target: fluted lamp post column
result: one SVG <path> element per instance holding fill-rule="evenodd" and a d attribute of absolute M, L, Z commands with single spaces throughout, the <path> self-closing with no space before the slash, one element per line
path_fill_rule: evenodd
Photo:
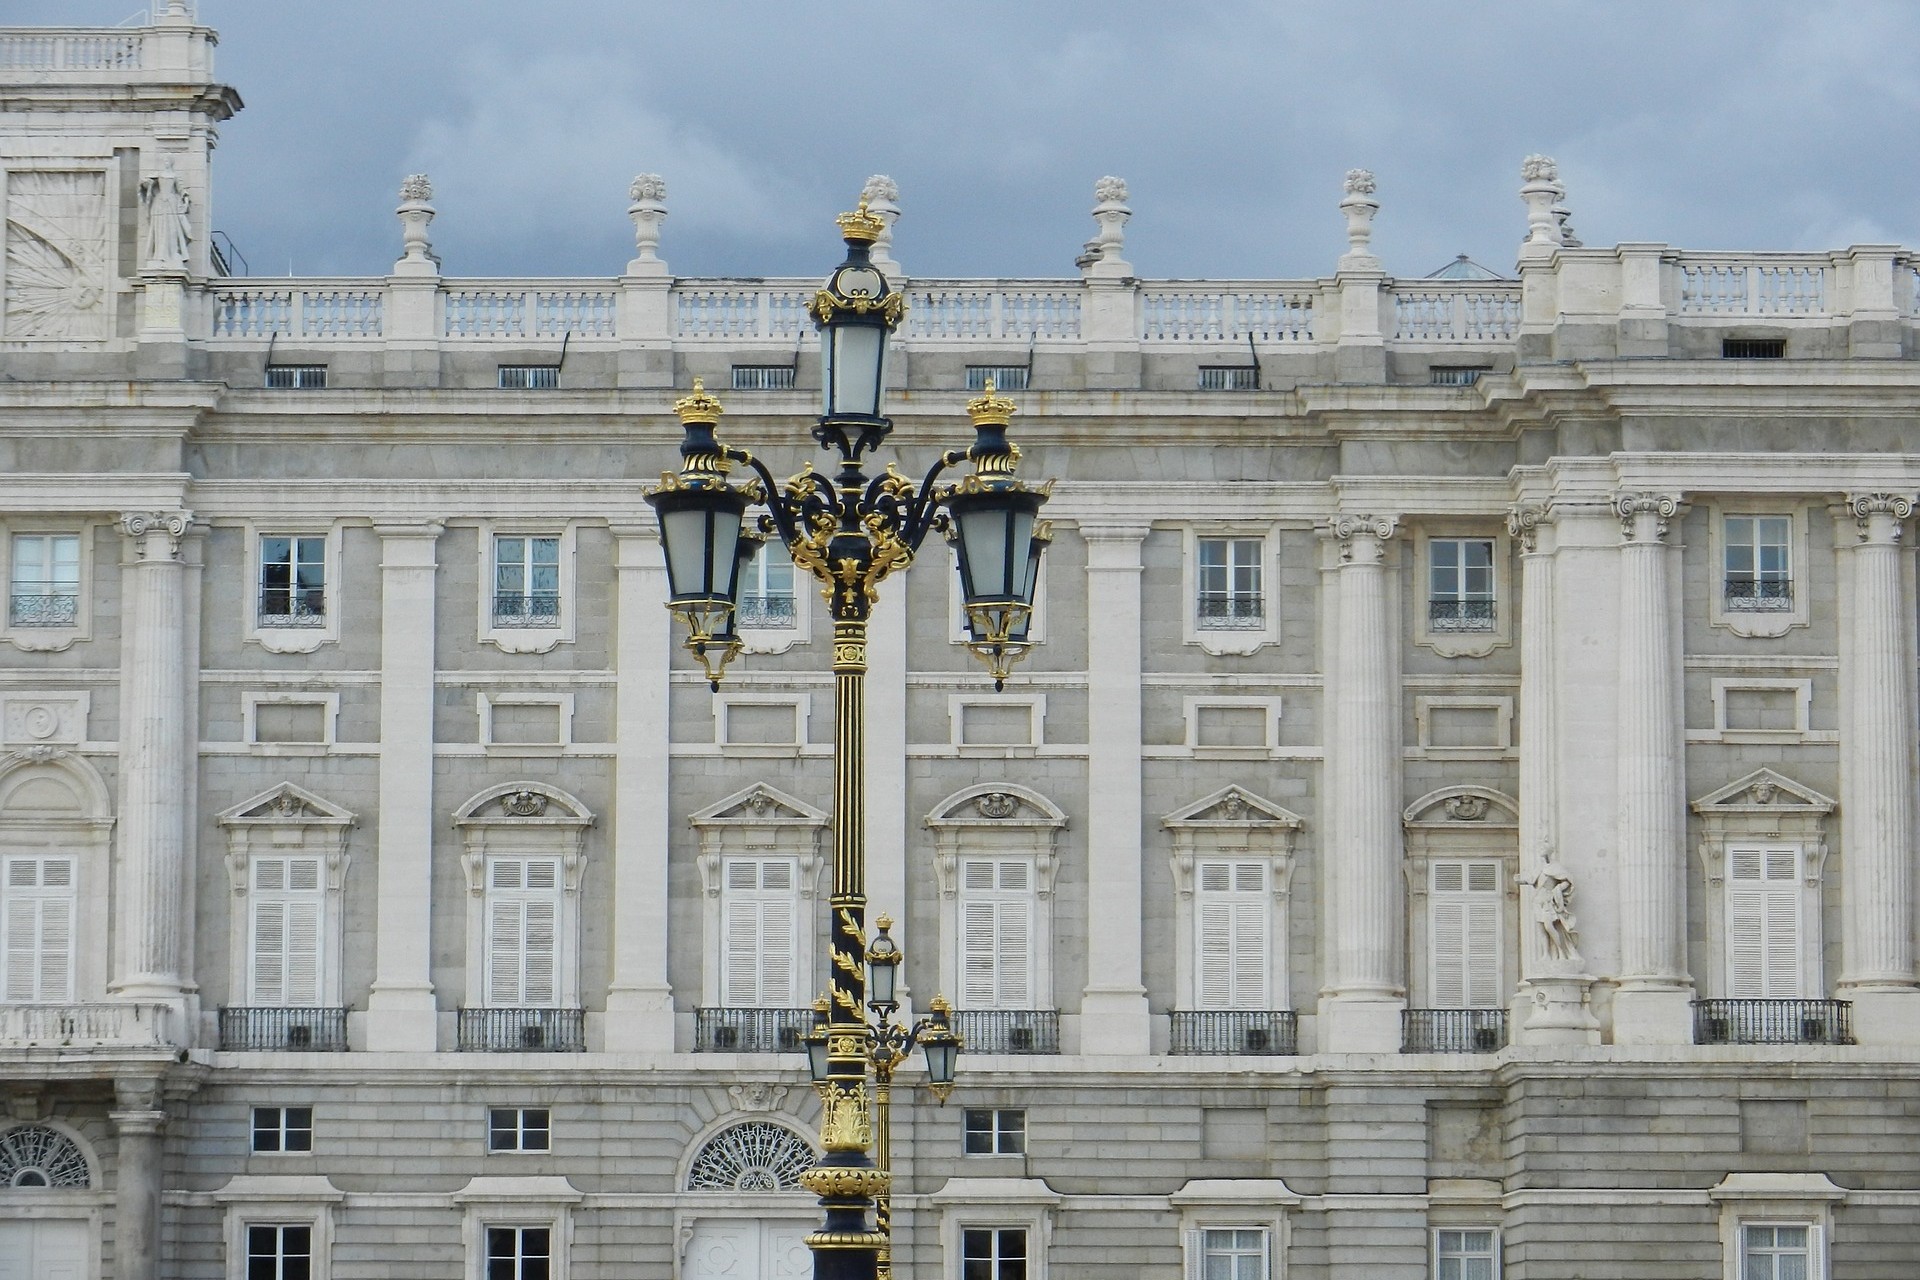
<path fill-rule="evenodd" d="M 971 649 L 988 667 L 998 689 L 1026 651 L 1037 567 L 1051 530 L 1037 516 L 1048 495 L 1016 478 L 1019 451 L 1006 437 L 1014 403 L 992 390 L 966 404 L 977 434 L 971 448 L 944 452 L 917 485 L 893 466 L 870 478 L 861 463 L 893 430 L 881 411 L 887 343 L 905 313 L 905 301 L 872 262 L 872 248 L 885 225 L 862 207 L 837 219 L 848 252 L 808 308 L 822 336 L 824 409 L 811 434 L 839 463 L 831 478 L 809 466 L 781 484 L 752 453 L 721 444 L 715 432 L 723 407 L 701 384 L 673 406 L 683 425 L 682 466 L 647 497 L 659 517 L 669 579 L 668 608 L 689 628 L 686 642 L 715 690 L 741 646 L 733 624 L 739 569 L 765 537 L 779 537 L 795 563 L 822 581 L 834 629 L 835 709 L 832 890 L 829 901 L 831 981 L 824 1023 L 810 1049 L 822 1105 L 821 1160 L 801 1180 L 820 1196 L 826 1220 L 808 1239 L 818 1280 L 870 1280 L 877 1275 L 887 1238 L 872 1212 L 883 1203 L 889 1175 L 872 1160 L 873 1116 L 868 1087 L 877 1032 L 866 1022 L 869 944 L 865 929 L 864 722 L 868 624 L 880 580 L 908 566 L 929 532 L 942 530 L 956 546 Z M 965 462 L 973 471 L 942 485 L 945 470 Z M 753 476 L 736 489 L 730 477 L 736 463 Z M 949 1028 L 932 1041 L 959 1047 Z"/>

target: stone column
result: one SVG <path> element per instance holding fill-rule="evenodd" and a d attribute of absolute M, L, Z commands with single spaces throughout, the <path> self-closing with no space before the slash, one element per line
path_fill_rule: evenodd
<path fill-rule="evenodd" d="M 159 1280 L 162 1243 L 162 1209 L 163 1131 L 167 1116 L 161 1108 L 157 1081 L 143 1079 L 116 1081 L 116 1109 L 109 1113 L 117 1142 L 113 1246 L 115 1280 Z"/>
<path fill-rule="evenodd" d="M 604 1032 L 604 1047 L 611 1052 L 671 1052 L 674 1048 L 674 1009 L 669 977 L 670 916 L 669 909 L 669 678 L 672 618 L 664 606 L 667 595 L 665 564 L 656 526 L 615 527 L 617 576 L 615 784 L 612 885 L 613 961 Z"/>
<path fill-rule="evenodd" d="M 1553 606 L 1555 563 L 1547 508 L 1537 503 L 1518 503 L 1508 513 L 1508 529 L 1520 551 L 1522 585 L 1519 612 L 1521 671 L 1519 697 L 1519 880 L 1527 891 L 1528 909 L 1521 924 L 1520 989 L 1515 993 L 1512 1021 L 1523 1043 L 1599 1043 L 1599 1026 L 1588 1004 L 1591 981 L 1578 951 L 1556 954 L 1541 917 L 1552 880 L 1542 873 L 1566 874 L 1558 861 L 1555 814 L 1558 785 L 1555 746 L 1559 739 L 1556 722 L 1554 643 L 1556 621 Z"/>
<path fill-rule="evenodd" d="M 1398 517 L 1341 515 L 1331 519 L 1326 531 L 1337 545 L 1338 567 L 1332 575 L 1335 653 L 1325 665 L 1330 679 L 1324 695 L 1331 757 L 1324 782 L 1330 903 L 1329 979 L 1320 1006 L 1320 1048 L 1329 1052 L 1394 1052 L 1399 1048 L 1405 996 L 1403 949 L 1405 930 L 1398 679 L 1394 664 L 1395 627 L 1388 596 L 1387 551 Z"/>
<path fill-rule="evenodd" d="M 444 526 L 435 521 L 375 525 L 382 542 L 379 805 L 377 832 L 377 928 L 375 970 L 366 1020 L 369 1050 L 430 1052 L 437 1047 L 437 1012 L 432 981 L 432 849 L 436 815 L 433 807 L 436 541 Z"/>
<path fill-rule="evenodd" d="M 1613 499 L 1623 532 L 1620 564 L 1616 853 L 1617 857 L 1621 970 L 1613 1007 L 1614 1043 L 1691 1043 L 1691 989 L 1685 954 L 1686 887 L 1684 769 L 1680 707 L 1678 634 L 1672 564 L 1674 552 L 1664 539 L 1682 508 L 1673 495 L 1625 493 Z"/>
<path fill-rule="evenodd" d="M 123 514 L 120 525 L 130 544 L 122 575 L 125 615 L 120 744 L 120 804 L 115 882 L 119 928 L 112 991 L 123 998 L 169 1002 L 183 1016 L 187 985 L 183 975 L 185 891 L 189 878 L 186 817 L 192 776 L 192 746 L 187 739 L 188 573 L 181 546 L 191 522 L 190 512 L 174 511 Z"/>
<path fill-rule="evenodd" d="M 1854 1031 L 1862 1041 L 1911 1041 L 1920 1038 L 1920 992 L 1915 989 L 1913 933 L 1914 828 L 1913 651 L 1908 629 L 1911 606 L 1903 589 L 1906 572 L 1900 540 L 1914 503 L 1907 495 L 1869 494 L 1848 496 L 1856 541 L 1842 553 L 1852 596 L 1844 624 L 1841 775 L 1843 966 L 1836 994 L 1855 1002 Z"/>
<path fill-rule="evenodd" d="M 1142 970 L 1142 737 L 1141 678 L 1143 668 L 1141 584 L 1144 526 L 1083 525 L 1080 530 L 1087 549 L 1087 618 L 1094 620 L 1088 636 L 1088 981 L 1081 1002 L 1081 1044 L 1085 1053 L 1143 1055 L 1150 1050 L 1150 1023 Z"/>

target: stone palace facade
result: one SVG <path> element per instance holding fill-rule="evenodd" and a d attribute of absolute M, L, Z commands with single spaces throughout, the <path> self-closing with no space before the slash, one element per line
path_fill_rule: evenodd
<path fill-rule="evenodd" d="M 1172 1280 L 1910 1279 L 1920 1272 L 1920 975 L 1916 975 L 1916 271 L 1908 249 L 1882 244 L 1789 255 L 1578 243 L 1552 161 L 1528 158 L 1515 208 L 1518 269 L 1394 277 L 1370 251 L 1374 179 L 1346 177 L 1347 252 L 1319 280 L 1161 282 L 1125 260 L 1126 186 L 1103 178 L 1077 275 L 1045 280 L 924 280 L 889 231 L 880 255 L 910 296 L 889 398 L 907 471 L 967 437 L 963 402 L 991 377 L 1018 401 L 1024 475 L 1058 477 L 1033 653 L 998 695 L 964 649 L 949 552 L 931 546 L 877 608 L 868 749 L 873 908 L 895 914 L 914 993 L 952 998 L 967 1045 L 951 1102 L 900 1089 L 893 1140 L 899 1266 L 946 1280 L 1156 1276 Z M 140 28 L 0 30 L 0 547 L 11 589 L 0 631 L 0 1277 L 45 1280 L 759 1279 L 804 1273 L 814 1101 L 794 1039 L 820 986 L 832 699 L 823 611 L 777 555 L 754 561 L 743 611 L 750 651 L 713 695 L 668 628 L 660 547 L 642 492 L 677 459 L 672 403 L 699 377 L 726 402 L 723 434 L 792 472 L 807 460 L 820 371 L 801 280 L 681 279 L 661 257 L 666 183 L 634 181 L 635 258 L 601 280 L 457 279 L 431 250 L 432 184 L 405 180 L 397 263 L 369 279 L 236 279 L 213 249 L 209 154 L 240 98 L 213 75 L 213 35 L 174 4 Z M 891 229 L 901 197 L 880 177 L 867 193 Z"/>

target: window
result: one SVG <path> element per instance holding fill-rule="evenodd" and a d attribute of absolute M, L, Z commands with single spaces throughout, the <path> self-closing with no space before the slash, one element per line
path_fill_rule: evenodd
<path fill-rule="evenodd" d="M 1742 1227 L 1740 1280 L 1812 1280 L 1817 1274 L 1813 1268 L 1812 1229 L 1805 1225 L 1749 1225 Z"/>
<path fill-rule="evenodd" d="M 1723 534 L 1724 577 L 1723 582 L 1725 607 L 1728 611 L 1751 612 L 1790 611 L 1793 605 L 1791 559 L 1794 525 L 1791 516 L 1730 515 L 1724 517 Z"/>
<path fill-rule="evenodd" d="M 961 864 L 960 938 L 961 1004 L 962 1009 L 1035 1009 L 1033 974 L 1034 867 L 1029 861 L 1014 859 L 967 858 Z"/>
<path fill-rule="evenodd" d="M 258 622 L 261 627 L 306 627 L 323 626 L 326 618 L 326 537 L 262 535 L 259 540 Z"/>
<path fill-rule="evenodd" d="M 1202 366 L 1198 371 L 1200 391 L 1252 391 L 1258 389 L 1258 369 L 1253 366 Z"/>
<path fill-rule="evenodd" d="M 265 389 L 325 389 L 328 384 L 328 368 L 324 365 L 270 365 L 265 369 Z"/>
<path fill-rule="evenodd" d="M 1271 907 L 1267 881 L 1268 865 L 1262 861 L 1197 861 L 1194 870 L 1197 955 L 1196 964 L 1195 1007 L 1200 1010 L 1268 1010 L 1271 1006 L 1269 971 Z"/>
<path fill-rule="evenodd" d="M 1498 1270 L 1497 1233 L 1490 1229 L 1439 1229 L 1434 1232 L 1434 1280 L 1497 1280 Z"/>
<path fill-rule="evenodd" d="M 794 566 L 786 547 L 773 538 L 761 543 L 743 570 L 738 590 L 736 617 L 737 626 L 742 629 L 785 630 L 795 628 L 798 621 Z"/>
<path fill-rule="evenodd" d="M 559 385 L 559 366 L 501 365 L 498 369 L 498 388 L 503 389 L 520 389 L 543 390 L 557 389 Z"/>
<path fill-rule="evenodd" d="M 488 1151 L 497 1153 L 518 1152 L 546 1152 L 550 1150 L 550 1111 L 545 1108 L 494 1108 L 489 1110 Z"/>
<path fill-rule="evenodd" d="M 313 1113 L 311 1107 L 254 1107 L 252 1111 L 252 1151 L 256 1153 L 309 1153 L 312 1149 Z"/>
<path fill-rule="evenodd" d="M 1722 345 L 1723 359 L 1784 359 L 1786 339 L 1725 338 Z"/>
<path fill-rule="evenodd" d="M 246 1280 L 310 1280 L 313 1275 L 313 1227 L 309 1224 L 249 1224 L 246 1228 Z"/>
<path fill-rule="evenodd" d="M 18 627 L 76 627 L 79 613 L 80 537 L 76 534 L 15 534 L 12 538 L 12 570 L 9 607 L 9 624 Z"/>
<path fill-rule="evenodd" d="M 1267 1231 L 1261 1228 L 1205 1228 L 1192 1233 L 1192 1243 L 1197 1254 L 1196 1265 L 1190 1267 L 1190 1280 L 1266 1280 L 1268 1257 Z"/>
<path fill-rule="evenodd" d="M 4 859 L 5 880 L 0 890 L 0 988 L 8 1003 L 64 1003 L 74 1000 L 76 899 L 75 886 L 76 863 L 72 857 L 12 856 Z"/>
<path fill-rule="evenodd" d="M 967 1155 L 1020 1155 L 1026 1153 L 1026 1112 L 1022 1109 L 999 1109 L 967 1108 L 963 1116 L 963 1153 Z"/>
<path fill-rule="evenodd" d="M 1198 557 L 1196 613 L 1197 625 L 1201 630 L 1259 630 L 1266 626 L 1263 583 L 1264 540 L 1259 538 L 1200 538 L 1197 545 Z"/>
<path fill-rule="evenodd" d="M 966 1227 L 961 1230 L 962 1280 L 1026 1280 L 1028 1273 L 1027 1232 L 1025 1228 L 984 1228 Z"/>
<path fill-rule="evenodd" d="M 1430 385 L 1439 386 L 1465 387 L 1475 385 L 1480 378 L 1492 370 L 1488 366 L 1435 366 L 1430 369 Z"/>
<path fill-rule="evenodd" d="M 798 1004 L 797 935 L 799 908 L 797 860 L 789 858 L 728 858 L 725 862 L 722 898 L 723 962 L 720 1005 L 732 1008 L 792 1008 Z"/>
<path fill-rule="evenodd" d="M 1726 925 L 1727 989 L 1730 999 L 1796 998 L 1804 994 L 1800 913 L 1802 896 L 1799 873 L 1800 851 L 1796 846 L 1732 846 L 1727 849 L 1727 921 Z"/>
<path fill-rule="evenodd" d="M 550 1280 L 552 1228 L 542 1226 L 490 1226 L 485 1227 L 486 1255 L 485 1280 Z"/>
<path fill-rule="evenodd" d="M 249 1005 L 273 1007 L 311 1007 L 321 1004 L 322 951 L 326 896 L 320 857 L 255 857 L 252 864 L 249 991 Z"/>
<path fill-rule="evenodd" d="M 560 604 L 560 537 L 498 536 L 494 537 L 494 573 L 493 624 L 498 627 L 550 628 L 559 626 Z"/>
<path fill-rule="evenodd" d="M 1492 631 L 1495 625 L 1494 542 L 1490 539 L 1431 538 L 1427 543 L 1429 558 L 1429 624 L 1433 631 Z"/>
<path fill-rule="evenodd" d="M 969 365 L 966 369 L 966 389 L 970 391 L 983 391 L 990 378 L 997 392 L 1024 391 L 1029 389 L 1030 371 L 1027 365 Z"/>
<path fill-rule="evenodd" d="M 1500 861 L 1434 860 L 1430 862 L 1429 931 L 1431 958 L 1430 999 L 1434 1008 L 1489 1008 L 1502 1005 L 1501 921 L 1504 897 Z"/>
<path fill-rule="evenodd" d="M 491 1007 L 552 1007 L 557 1005 L 558 926 L 561 909 L 561 871 L 559 859 L 494 857 L 487 860 L 485 1003 Z"/>
<path fill-rule="evenodd" d="M 767 391 L 772 390 L 789 390 L 795 387 L 795 368 L 790 365 L 732 365 L 731 370 L 731 386 L 733 390 Z"/>

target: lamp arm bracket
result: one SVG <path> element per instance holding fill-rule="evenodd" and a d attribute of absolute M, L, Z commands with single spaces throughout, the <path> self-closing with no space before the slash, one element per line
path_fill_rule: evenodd
<path fill-rule="evenodd" d="M 781 496 L 781 488 L 765 464 L 747 450 L 728 447 L 723 455 L 731 460 L 740 462 L 752 468 L 763 484 L 765 491 L 764 503 L 783 542 L 790 545 L 799 537 L 793 514 Z"/>
<path fill-rule="evenodd" d="M 949 450 L 941 455 L 930 468 L 908 506 L 903 523 L 903 533 L 911 550 L 917 551 L 927 535 L 938 522 L 938 497 L 935 483 L 948 467 L 966 460 L 970 453 L 966 450 Z"/>

